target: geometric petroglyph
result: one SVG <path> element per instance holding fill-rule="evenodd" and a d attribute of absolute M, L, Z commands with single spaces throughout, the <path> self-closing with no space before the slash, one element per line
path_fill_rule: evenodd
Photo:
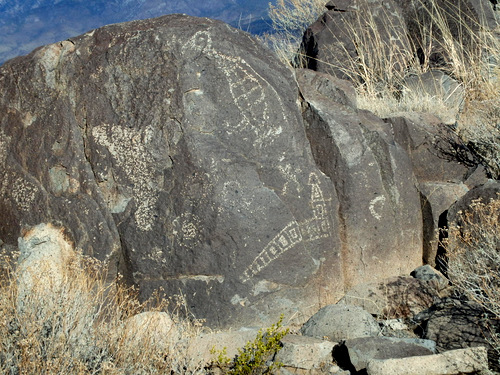
<path fill-rule="evenodd" d="M 283 229 L 267 244 L 263 250 L 246 269 L 241 277 L 244 282 L 250 279 L 257 274 L 264 268 L 284 253 L 302 241 L 302 235 L 298 223 L 295 221 L 290 223 Z"/>
<path fill-rule="evenodd" d="M 313 213 L 312 217 L 301 222 L 292 221 L 285 226 L 264 248 L 249 266 L 245 270 L 240 278 L 244 282 L 248 281 L 284 253 L 294 247 L 301 242 L 311 242 L 323 238 L 327 238 L 331 237 L 331 224 L 327 213 L 326 204 L 317 175 L 313 171 L 310 175 L 308 184 L 311 189 L 311 194 L 309 203 Z"/>

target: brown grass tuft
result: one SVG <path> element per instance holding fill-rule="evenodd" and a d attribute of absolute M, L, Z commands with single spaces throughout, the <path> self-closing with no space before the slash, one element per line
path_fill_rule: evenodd
<path fill-rule="evenodd" d="M 187 344 L 200 330 L 200 323 L 182 317 L 186 306 L 181 297 L 164 300 L 159 297 L 159 293 L 144 303 L 138 302 L 134 288 L 127 288 L 118 280 L 106 284 L 106 266 L 94 259 L 79 255 L 66 264 L 66 273 L 63 282 L 58 284 L 57 294 L 53 289 L 47 294 L 47 278 L 40 283 L 33 276 L 30 293 L 19 300 L 19 271 L 8 257 L 2 256 L 3 276 L 0 280 L 0 373 L 7 374 L 135 374 L 202 373 L 201 364 L 195 365 L 186 358 Z M 158 315 L 153 314 L 139 326 L 140 330 L 131 334 L 131 318 L 145 311 L 168 311 L 168 316 L 160 315 L 160 319 L 173 322 L 173 326 L 168 326 L 161 340 L 152 332 L 142 332 L 157 327 Z"/>

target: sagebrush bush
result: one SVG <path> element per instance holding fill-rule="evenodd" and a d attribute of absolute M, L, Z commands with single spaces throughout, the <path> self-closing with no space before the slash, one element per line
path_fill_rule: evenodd
<path fill-rule="evenodd" d="M 283 364 L 274 360 L 277 353 L 281 350 L 282 346 L 281 342 L 282 338 L 288 334 L 289 330 L 282 328 L 283 314 L 278 321 L 264 331 L 260 329 L 254 341 L 248 341 L 243 348 L 239 349 L 236 357 L 232 359 L 227 357 L 227 352 L 226 347 L 219 352 L 213 348 L 211 352 L 215 357 L 212 362 L 212 366 L 221 368 L 224 373 L 230 375 L 249 375 L 274 374 Z"/>

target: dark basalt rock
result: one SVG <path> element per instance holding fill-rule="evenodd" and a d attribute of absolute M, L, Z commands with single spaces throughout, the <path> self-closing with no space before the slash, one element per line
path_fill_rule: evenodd
<path fill-rule="evenodd" d="M 305 104 L 303 114 L 306 125 L 306 130 L 316 162 L 324 173 L 333 181 L 339 200 L 343 254 L 346 286 L 350 287 L 357 284 L 409 273 L 422 262 L 422 221 L 419 196 L 410 160 L 406 152 L 391 138 L 389 125 L 367 111 L 357 111 L 351 102 L 347 102 L 339 95 L 329 95 L 335 85 L 341 90 L 343 86 L 329 76 L 309 70 L 298 70 L 297 77 Z"/>
<path fill-rule="evenodd" d="M 66 227 L 78 250 L 112 262 L 112 271 L 121 271 L 129 282 L 137 285 L 143 299 L 161 286 L 167 295 L 183 292 L 190 310 L 210 326 L 270 325 L 282 313 L 289 315 L 299 313 L 304 320 L 323 304 L 336 302 L 344 288 L 338 224 L 338 202 L 333 184 L 316 165 L 305 134 L 297 100 L 298 92 L 291 72 L 253 38 L 218 21 L 177 15 L 108 26 L 60 43 L 47 46 L 0 66 L 0 186 L 1 238 L 8 246 L 16 243 L 22 227 L 50 221 Z"/>

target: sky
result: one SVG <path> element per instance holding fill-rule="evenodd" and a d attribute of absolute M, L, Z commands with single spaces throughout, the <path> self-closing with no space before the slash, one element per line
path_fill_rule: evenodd
<path fill-rule="evenodd" d="M 11 58 L 29 53 L 34 49 L 42 45 L 53 43 L 82 34 L 90 30 L 107 24 L 161 16 L 166 14 L 181 13 L 202 17 L 216 18 L 254 34 L 258 34 L 270 30 L 270 20 L 266 17 L 270 0 L 0 0 L 0 64 Z"/>

